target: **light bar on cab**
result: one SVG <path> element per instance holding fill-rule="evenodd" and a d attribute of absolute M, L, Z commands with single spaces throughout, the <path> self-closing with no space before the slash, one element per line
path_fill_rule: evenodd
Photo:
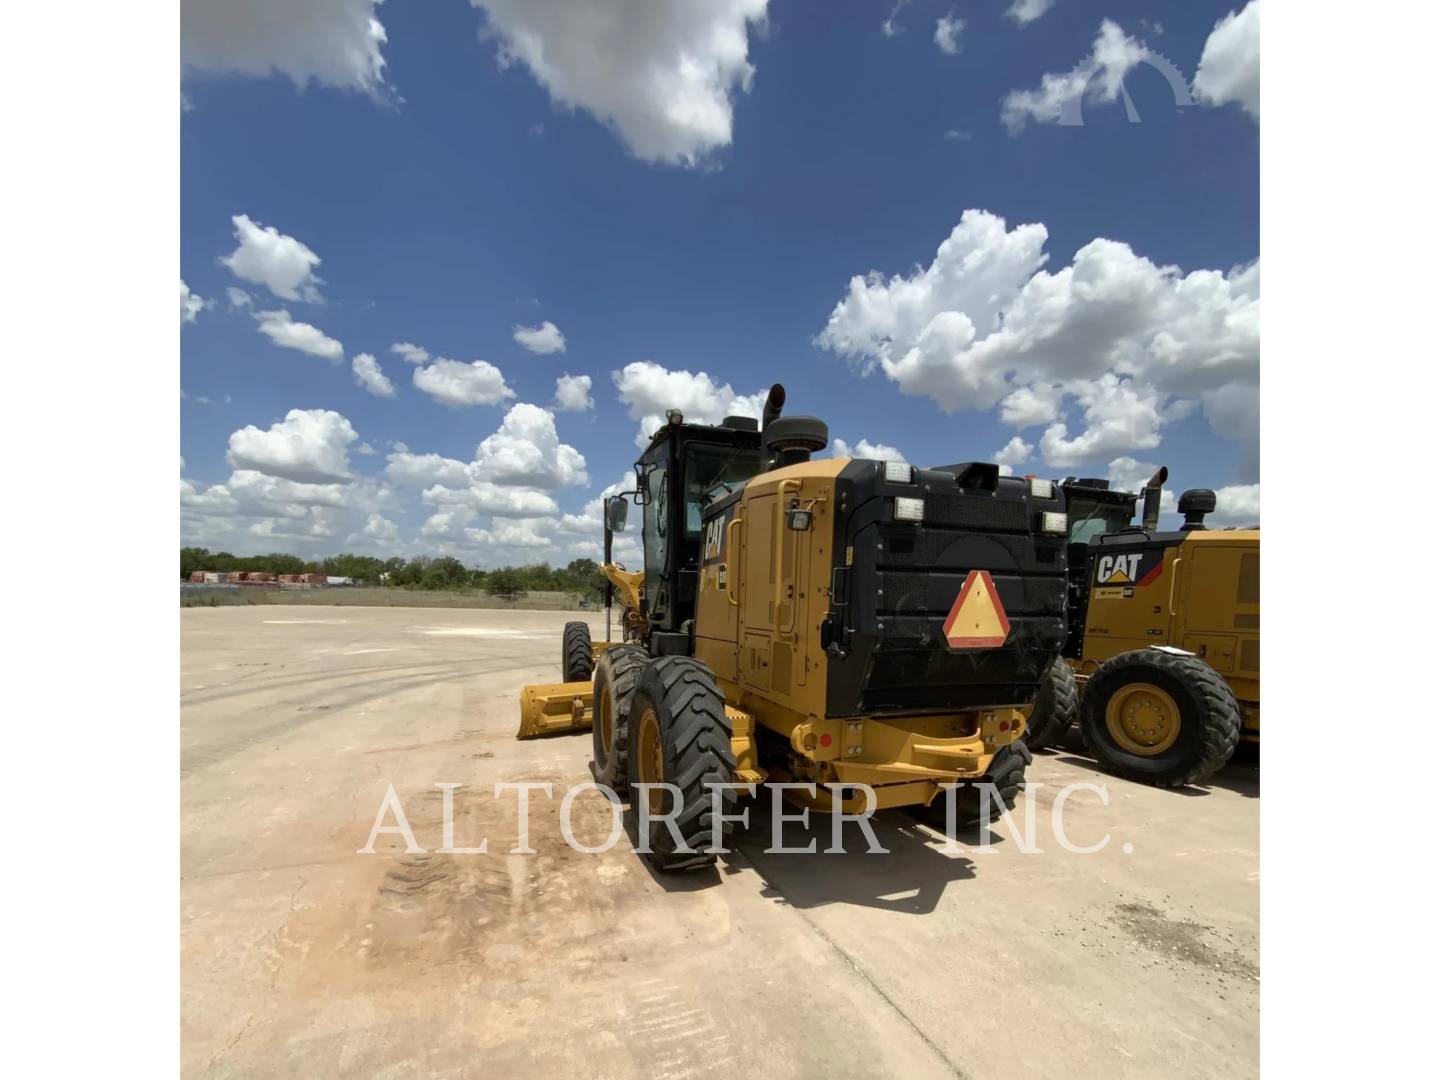
<path fill-rule="evenodd" d="M 920 498 L 896 497 L 894 504 L 894 516 L 897 521 L 904 521 L 919 522 L 923 520 L 924 510 L 924 500 Z"/>
<path fill-rule="evenodd" d="M 1053 498 L 1054 494 L 1054 486 L 1053 481 L 1031 477 L 1029 481 L 1030 495 L 1035 498 L 1048 499 Z"/>

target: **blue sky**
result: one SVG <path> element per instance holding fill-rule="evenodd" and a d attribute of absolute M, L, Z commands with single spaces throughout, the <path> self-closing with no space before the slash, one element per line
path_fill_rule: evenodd
<path fill-rule="evenodd" d="M 1019 472 L 1131 477 L 1164 462 L 1176 486 L 1222 488 L 1222 518 L 1258 520 L 1258 1 L 1233 17 L 1240 4 L 1057 1 L 1024 23 L 1003 2 L 820 3 L 726 0 L 709 5 L 387 0 L 264 0 L 247 16 L 213 0 L 182 4 L 181 278 L 194 299 L 182 326 L 182 537 L 234 551 L 453 553 L 477 565 L 594 555 L 596 496 L 635 460 L 637 432 L 669 393 L 687 410 L 744 411 L 772 380 L 787 384 L 791 411 L 817 413 L 853 452 L 863 440 L 923 465 L 1000 457 Z M 510 396 L 455 407 L 416 384 L 418 366 L 391 350 L 404 341 L 466 366 L 476 386 L 508 386 Z M 271 341 L 278 310 L 316 330 L 334 359 Z M 565 351 L 530 352 L 512 334 L 549 321 L 564 336 Z M 556 409 L 556 379 L 588 375 L 590 408 Z M 356 355 L 370 354 L 394 392 L 380 397 L 357 383 Z M 1168 61 L 1185 81 L 1181 106 L 1164 70 Z M 1079 93 L 1083 125 L 1059 122 Z M 851 279 L 878 270 L 869 291 Z M 948 256 L 936 250 L 960 226 Z"/>

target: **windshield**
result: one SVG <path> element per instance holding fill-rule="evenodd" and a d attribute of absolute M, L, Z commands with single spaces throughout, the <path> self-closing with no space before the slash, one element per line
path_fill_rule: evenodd
<path fill-rule="evenodd" d="M 1070 518 L 1069 543 L 1086 543 L 1094 537 L 1115 532 L 1130 527 L 1133 510 L 1129 506 L 1100 503 L 1087 504 L 1071 498 L 1069 506 Z"/>
<path fill-rule="evenodd" d="M 685 488 L 685 532 L 688 537 L 699 537 L 703 509 L 708 503 L 722 497 L 762 470 L 764 462 L 760 449 L 706 444 L 692 444 L 687 450 L 684 464 Z"/>

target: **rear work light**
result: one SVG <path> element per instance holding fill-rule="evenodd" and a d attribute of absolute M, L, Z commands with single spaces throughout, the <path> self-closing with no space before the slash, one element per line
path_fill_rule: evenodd
<path fill-rule="evenodd" d="M 1062 535 L 1068 531 L 1068 519 L 1066 513 L 1044 512 L 1041 515 L 1041 532 Z"/>
<path fill-rule="evenodd" d="M 896 520 L 901 521 L 919 522 L 923 520 L 924 508 L 924 500 L 919 498 L 897 497 L 894 504 L 894 516 Z"/>
<path fill-rule="evenodd" d="M 1054 497 L 1054 485 L 1052 481 L 1032 477 L 1029 482 L 1030 495 L 1035 498 L 1050 499 Z"/>
<path fill-rule="evenodd" d="M 907 463 L 899 461 L 884 461 L 884 475 L 887 482 L 910 484 L 913 479 L 913 467 Z"/>

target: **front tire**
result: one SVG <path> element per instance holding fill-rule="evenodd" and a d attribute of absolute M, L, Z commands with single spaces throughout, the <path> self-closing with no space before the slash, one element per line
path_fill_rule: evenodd
<path fill-rule="evenodd" d="M 689 656 L 663 656 L 647 664 L 641 674 L 628 715 L 629 769 L 631 783 L 670 784 L 679 789 L 680 809 L 674 820 L 681 844 L 658 816 L 674 813 L 674 795 L 659 786 L 635 793 L 636 808 L 644 797 L 651 819 L 646 837 L 649 858 L 655 869 L 666 872 L 698 870 L 713 865 L 717 856 L 708 849 L 723 847 L 730 825 L 716 817 L 711 785 L 732 783 L 736 765 L 731 743 L 732 725 L 725 711 L 724 699 L 709 668 Z M 723 790 L 719 809 L 728 813 L 735 803 L 734 789 Z"/>
<path fill-rule="evenodd" d="M 594 657 L 589 626 L 586 622 L 572 621 L 565 624 L 562 634 L 562 664 L 563 682 L 590 681 L 594 668 Z"/>
<path fill-rule="evenodd" d="M 1073 671 L 1063 657 L 1057 657 L 1043 675 L 1022 740 L 1033 752 L 1056 744 L 1075 721 L 1079 711 L 1079 694 Z"/>
<path fill-rule="evenodd" d="M 1162 787 L 1178 787 L 1205 781 L 1229 761 L 1239 741 L 1241 722 L 1239 706 L 1228 684 L 1215 670 L 1196 656 L 1151 649 L 1120 654 L 1103 663 L 1087 683 L 1081 713 L 1081 734 L 1089 751 L 1103 767 L 1126 778 Z"/>
<path fill-rule="evenodd" d="M 629 644 L 611 647 L 602 654 L 595 667 L 592 710 L 592 757 L 596 782 L 607 785 L 619 795 L 624 795 L 628 788 L 628 719 L 639 678 L 650 657 L 642 645 Z"/>

